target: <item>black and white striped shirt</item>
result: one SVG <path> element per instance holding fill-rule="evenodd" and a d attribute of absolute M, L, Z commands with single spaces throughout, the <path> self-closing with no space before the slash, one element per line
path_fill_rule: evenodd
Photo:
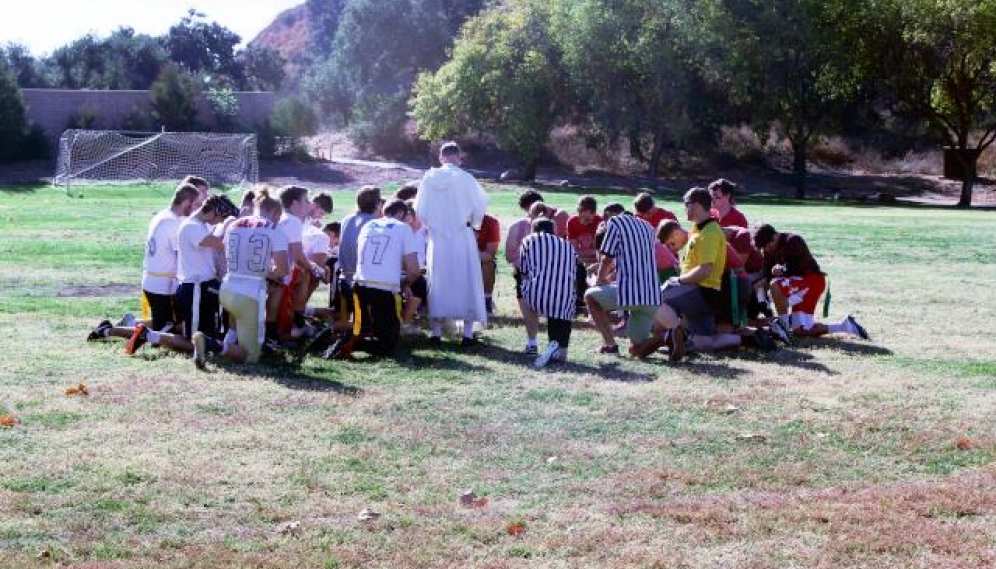
<path fill-rule="evenodd" d="M 548 233 L 535 233 L 525 237 L 520 246 L 520 271 L 523 275 L 522 288 L 523 297 L 530 307 L 549 318 L 572 320 L 576 309 L 576 296 L 575 277 L 578 260 L 574 249 L 567 240 Z"/>
<path fill-rule="evenodd" d="M 647 223 L 631 215 L 624 214 L 612 217 L 606 223 L 606 233 L 600 250 L 604 254 L 614 258 L 618 293 L 618 303 L 621 307 L 658 305 L 661 303 L 660 286 L 654 254 L 655 240 L 654 229 Z"/>

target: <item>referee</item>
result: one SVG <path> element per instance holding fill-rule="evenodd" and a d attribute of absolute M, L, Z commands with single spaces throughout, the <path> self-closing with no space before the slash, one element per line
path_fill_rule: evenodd
<path fill-rule="evenodd" d="M 522 241 L 519 257 L 522 280 L 523 310 L 531 312 L 530 316 L 536 321 L 540 313 L 547 316 L 549 342 L 543 352 L 538 355 L 533 365 L 537 369 L 544 367 L 551 361 L 566 361 L 577 297 L 575 279 L 577 256 L 572 245 L 566 240 L 555 235 L 555 223 L 548 218 L 540 217 L 532 222 L 532 233 Z M 528 343 L 535 344 L 535 337 L 527 338 Z"/>

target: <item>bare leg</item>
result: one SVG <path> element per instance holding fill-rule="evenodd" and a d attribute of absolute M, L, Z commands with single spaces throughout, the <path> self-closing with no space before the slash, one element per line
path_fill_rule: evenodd
<path fill-rule="evenodd" d="M 194 347 L 190 340 L 187 339 L 182 336 L 166 333 L 161 333 L 158 345 L 181 353 L 193 353 Z"/>
<path fill-rule="evenodd" d="M 694 351 L 709 352 L 738 348 L 742 342 L 741 336 L 737 334 L 718 334 L 710 336 L 694 336 Z"/>
<path fill-rule="evenodd" d="M 536 344 L 539 326 L 539 315 L 521 299 L 519 299 L 519 306 L 522 313 L 527 335 L 527 341 L 532 345 Z"/>
<path fill-rule="evenodd" d="M 778 287 L 772 286 L 769 289 L 770 295 L 776 311 L 777 315 L 784 315 L 789 313 L 789 308 L 788 301 Z"/>
<path fill-rule="evenodd" d="M 817 323 L 808 329 L 801 327 L 793 329 L 793 334 L 802 337 L 816 337 L 825 335 L 830 332 L 827 326 L 821 323 Z"/>
<path fill-rule="evenodd" d="M 591 320 L 602 337 L 603 346 L 609 347 L 617 345 L 614 336 L 611 323 L 608 314 L 594 298 L 586 294 L 584 300 L 589 313 Z"/>
<path fill-rule="evenodd" d="M 421 304 L 421 300 L 419 297 L 412 295 L 405 303 L 404 307 L 403 322 L 405 324 L 412 325 L 418 310 Z"/>

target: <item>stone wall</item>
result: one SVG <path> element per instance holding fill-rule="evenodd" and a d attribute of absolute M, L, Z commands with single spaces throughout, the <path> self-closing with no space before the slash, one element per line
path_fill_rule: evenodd
<path fill-rule="evenodd" d="M 158 130 L 151 118 L 151 103 L 148 91 L 124 90 L 72 90 L 50 89 L 22 89 L 28 120 L 38 124 L 42 127 L 53 148 L 57 150 L 60 134 L 78 117 L 85 113 L 95 117 L 95 121 L 91 128 L 102 130 L 116 130 L 125 128 L 125 124 L 130 117 L 140 116 L 151 125 L 143 130 Z M 271 116 L 275 101 L 274 92 L 236 92 L 235 95 L 239 102 L 239 114 L 236 120 L 246 130 L 252 130 L 254 125 L 264 122 Z M 198 103 L 198 119 L 209 131 L 214 125 L 214 118 L 207 100 L 202 95 Z"/>

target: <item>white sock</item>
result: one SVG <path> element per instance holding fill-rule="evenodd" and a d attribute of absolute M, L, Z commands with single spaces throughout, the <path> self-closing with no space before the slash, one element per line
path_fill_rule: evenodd
<path fill-rule="evenodd" d="M 851 333 L 851 331 L 845 322 L 834 324 L 826 324 L 829 333 Z"/>
<path fill-rule="evenodd" d="M 442 321 L 435 319 L 433 319 L 430 324 L 431 332 L 431 336 L 436 337 L 442 337 Z"/>
<path fill-rule="evenodd" d="M 223 340 L 223 345 L 237 344 L 237 334 L 235 330 L 229 329 L 226 333 Z"/>
<path fill-rule="evenodd" d="M 474 325 L 474 321 L 470 320 L 464 320 L 463 325 L 463 336 L 469 338 L 473 338 Z"/>
<path fill-rule="evenodd" d="M 533 338 L 527 338 L 527 348 L 531 347 L 534 348 L 538 346 L 537 338 L 535 337 L 531 337 Z"/>
<path fill-rule="evenodd" d="M 154 345 L 158 345 L 161 340 L 162 333 L 149 330 L 146 333 L 146 338 L 150 344 Z"/>

